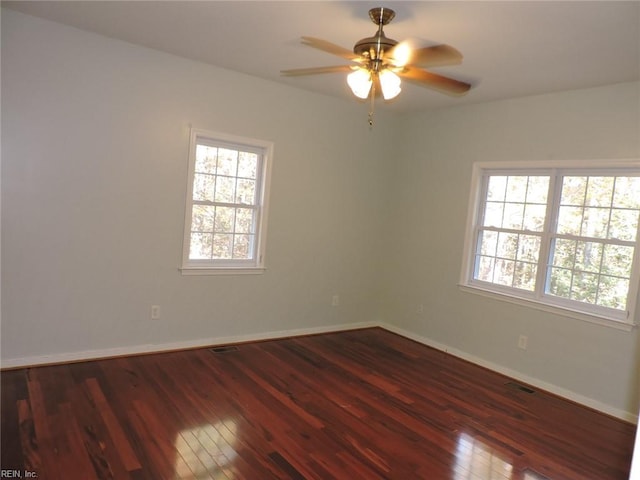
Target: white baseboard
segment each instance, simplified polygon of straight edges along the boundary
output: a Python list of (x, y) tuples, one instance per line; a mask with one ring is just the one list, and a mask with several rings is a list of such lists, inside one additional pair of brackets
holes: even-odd
[(604, 403), (516, 371), (414, 333), (384, 322), (359, 322), (361, 323), (340, 324), (323, 327), (305, 328), (232, 336), (207, 338), (188, 341), (159, 344), (152, 344), (37, 356), (2, 360), (0, 368), (8, 369), (102, 359), (122, 356), (154, 353), (221, 345), (266, 340), (289, 337), (327, 333), (364, 328), (379, 327), (389, 331), (481, 366), (575, 402), (631, 423), (638, 424), (638, 415), (627, 411), (621, 410)]
[(377, 325), (389, 331), (452, 355), (527, 384), (537, 387), (548, 392), (609, 415), (634, 424), (638, 424), (638, 415), (630, 412), (619, 409), (564, 388), (541, 380), (470, 354), (449, 346), (432, 340), (428, 338), (389, 324), (382, 323)]
[(259, 341), (282, 338), (327, 333), (374, 327), (379, 324), (371, 322), (359, 322), (361, 323), (342, 324), (320, 327), (285, 330), (242, 335), (219, 337), (213, 337), (187, 341), (157, 344), (151, 344), (74, 352), (48, 355), (5, 359), (0, 362), (0, 368), (5, 369), (23, 368), (27, 367), (95, 360), (123, 356), (156, 353), (238, 343)]

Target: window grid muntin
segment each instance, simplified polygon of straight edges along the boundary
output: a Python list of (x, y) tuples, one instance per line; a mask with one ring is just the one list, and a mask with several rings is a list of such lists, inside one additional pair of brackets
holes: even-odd
[[(189, 261), (198, 260), (220, 261), (237, 260), (255, 261), (256, 244), (257, 240), (256, 230), (259, 211), (257, 201), (260, 195), (258, 179), (262, 172), (262, 163), (263, 152), (254, 148), (245, 148), (241, 145), (234, 145), (221, 142), (201, 141), (201, 137), (196, 137), (196, 146), (192, 198), (191, 226), (189, 252), (188, 257)], [(194, 215), (193, 209), (196, 205), (213, 207), (212, 229), (204, 231), (193, 230)], [(203, 172), (198, 169), (198, 165), (205, 162), (198, 162), (198, 149), (202, 146), (215, 150), (214, 172)], [(211, 246), (209, 255), (204, 258), (191, 255), (194, 249), (193, 237), (205, 235), (211, 237)], [(213, 180), (212, 200), (199, 199), (194, 186), (199, 178), (209, 178)], [(240, 163), (242, 154), (249, 154), (255, 156), (255, 177), (239, 176)], [(219, 178), (233, 180), (233, 190), (231, 195), (236, 201), (217, 201)], [(248, 203), (238, 201), (238, 184), (240, 180), (252, 180), (254, 185), (252, 202)], [(238, 210), (253, 210), (250, 232), (237, 232), (236, 225)], [(233, 226), (231, 230), (218, 228), (218, 214), (222, 215), (222, 211), (218, 212), (218, 209), (233, 209)], [(225, 155), (235, 156), (233, 171), (224, 170), (226, 159)], [(247, 240), (246, 253), (240, 254), (236, 247)], [(222, 173), (218, 173), (220, 169), (224, 169)], [(221, 254), (222, 250), (227, 254)]]
[[(466, 285), (484, 284), (488, 290), (525, 299), (532, 299), (543, 304), (555, 305), (568, 310), (599, 316), (629, 323), (630, 309), (635, 307), (635, 297), (639, 282), (639, 271), (640, 253), (638, 249), (640, 230), (640, 217), (636, 228), (635, 242), (621, 242), (622, 245), (634, 246), (630, 277), (624, 277), (603, 273), (601, 268), (599, 275), (604, 277), (627, 278), (629, 287), (627, 291), (626, 306), (624, 310), (590, 304), (564, 298), (545, 294), (548, 279), (548, 273), (552, 252), (552, 238), (561, 236), (555, 233), (561, 196), (562, 178), (579, 175), (595, 177), (612, 176), (625, 181), (629, 180), (634, 186), (640, 184), (640, 174), (635, 163), (632, 167), (615, 168), (596, 167), (590, 168), (560, 168), (552, 167), (547, 169), (527, 168), (486, 168), (482, 169), (474, 227), (474, 243), (473, 259), (468, 265), (469, 276)], [(550, 184), (546, 220), (543, 230), (535, 290), (531, 296), (528, 292), (500, 285), (484, 282), (475, 278), (480, 244), (480, 232), (486, 227), (482, 227), (487, 200), (488, 177), (501, 175), (550, 175)], [(614, 186), (610, 203), (611, 211), (640, 210), (640, 200), (636, 199), (629, 208), (615, 202), (617, 190)], [(616, 240), (585, 237), (591, 240), (602, 241), (606, 244), (616, 244)], [(632, 187), (627, 189), (627, 193), (636, 191)], [(611, 224), (607, 223), (607, 230), (609, 233)]]
[[(631, 175), (631, 172), (622, 172), (608, 173), (603, 171), (583, 172), (578, 174), (568, 171), (557, 173), (558, 188), (555, 200), (556, 206), (553, 211), (557, 217), (550, 232), (550, 249), (545, 269), (544, 296), (553, 301), (571, 301), (628, 314), (633, 294), (634, 277), (637, 273), (634, 268), (638, 238), (640, 208), (632, 208), (618, 209), (614, 203), (617, 191), (616, 186), (619, 179), (635, 178), (638, 174)], [(556, 245), (558, 240), (569, 240), (574, 242), (576, 250), (580, 244), (599, 244), (602, 249), (600, 256), (600, 264), (597, 272), (590, 271), (577, 267), (578, 257), (574, 251), (573, 268), (565, 268), (555, 264)], [(611, 238), (611, 223), (614, 210), (626, 210), (639, 212), (636, 218), (635, 240), (630, 241)], [(628, 276), (610, 274), (603, 268), (607, 246), (619, 246), (632, 248), (631, 259)], [(602, 210), (609, 209), (604, 235), (598, 236), (583, 235), (584, 223), (584, 208), (597, 208)], [(569, 206), (583, 209), (582, 218), (578, 235), (559, 233), (560, 228), (559, 224), (560, 210), (562, 206)], [(609, 287), (606, 283), (610, 279), (618, 279), (618, 284), (625, 282), (627, 286), (625, 298), (615, 306), (601, 304), (601, 300), (606, 291), (601, 290), (604, 281), (604, 288)], [(611, 178), (611, 190), (607, 204), (593, 206), (593, 199), (589, 198), (591, 179), (602, 179)], [(564, 195), (564, 181), (584, 177), (586, 181), (581, 203), (562, 203)], [(553, 271), (564, 271), (570, 273), (569, 296), (558, 295), (551, 291), (554, 281)], [(590, 298), (575, 298), (581, 293), (574, 289), (576, 282), (576, 277), (586, 277), (591, 276), (596, 278), (594, 297)]]
[[(476, 247), (473, 276), (474, 280), (481, 281), (486, 281), (476, 274), (479, 265), (486, 259), (492, 259), (494, 265), (491, 275), (492, 279), (496, 278), (495, 263), (499, 262), (513, 264), (514, 269), (511, 283), (507, 284), (493, 281), (489, 281), (489, 283), (506, 286), (514, 288), (518, 288), (515, 273), (518, 266), (533, 265), (536, 277), (539, 264), (539, 253), (537, 254), (538, 261), (534, 261), (522, 255), (522, 251), (523, 239), (532, 238), (538, 239), (538, 247), (539, 249), (542, 241), (542, 235), (536, 232), (510, 229), (499, 229), (491, 227), (487, 227), (478, 229)], [(516, 237), (515, 245), (512, 249), (514, 253), (513, 256), (508, 256), (499, 251), (501, 234), (508, 235), (512, 235)], [(483, 239), (486, 232), (492, 232), (496, 233), (496, 245), (492, 256), (483, 251), (484, 244)], [(528, 288), (525, 290), (533, 292), (534, 288)]]
[[(250, 260), (255, 258), (256, 230), (258, 209), (257, 206), (246, 206), (238, 207), (237, 204), (232, 204), (208, 202), (199, 202), (193, 201), (193, 207), (199, 206), (212, 207), (213, 211), (212, 225), (211, 229), (205, 230), (194, 229), (193, 225), (195, 214), (192, 212), (192, 219), (191, 236), (198, 235), (207, 235), (212, 237), (211, 248), (211, 254), (205, 258), (195, 257), (189, 254), (189, 260)], [(233, 227), (229, 230), (216, 227), (218, 212), (218, 208), (224, 208), (233, 209)], [(215, 236), (231, 236), (230, 242), (228, 250), (232, 252), (231, 256), (227, 257), (219, 257), (214, 254), (215, 245)], [(250, 225), (248, 231), (238, 230), (238, 210), (252, 210)], [(236, 236), (240, 240), (249, 236), (249, 241), (247, 247), (247, 254), (243, 256), (236, 256)], [(190, 252), (192, 246), (190, 244)]]
[[(264, 254), (266, 230), (268, 195), (270, 180), (270, 165), (272, 161), (273, 143), (263, 140), (249, 139), (223, 133), (195, 129), (191, 129), (191, 135), (189, 161), (189, 182), (187, 186), (187, 201), (186, 205), (182, 263), (182, 273), (189, 275), (261, 273), (264, 269)], [(251, 208), (253, 213), (252, 229), (252, 251), (247, 254), (252, 258), (244, 259), (233, 258), (225, 259), (199, 259), (189, 258), (191, 247), (191, 234), (193, 219), (193, 210), (198, 204), (210, 206), (217, 203), (221, 206), (230, 206), (244, 209)], [(193, 201), (195, 172), (222, 174), (214, 169), (206, 169), (196, 165), (196, 151), (198, 145), (236, 150), (241, 153), (258, 154), (259, 160), (254, 173), (241, 172), (242, 158), (236, 169), (231, 171), (238, 179), (255, 179), (254, 205), (248, 205), (245, 198), (239, 200), (244, 203), (201, 201)], [(237, 224), (233, 232), (244, 236), (246, 230), (239, 231)]]
[[(540, 251), (542, 247), (544, 228), (548, 218), (548, 209), (546, 209), (542, 227), (537, 230), (525, 228), (527, 206), (538, 206), (543, 204), (537, 201), (528, 201), (530, 197), (532, 180), (549, 176), (539, 171), (523, 171), (516, 174), (512, 172), (506, 172), (484, 173), (481, 190), (481, 206), (478, 210), (478, 220), (476, 224), (475, 244), (476, 244), (471, 276), (473, 281), (484, 282), (502, 287), (516, 289), (526, 295), (535, 295), (538, 282), (540, 262)], [(498, 255), (498, 251), (492, 256), (482, 254), (483, 238), (485, 232), (496, 232), (499, 238), (501, 233), (516, 235), (515, 256), (511, 258)], [(523, 237), (538, 238), (539, 249), (536, 262), (523, 261), (519, 256), (521, 241)], [(506, 204), (513, 205), (521, 205), (520, 228), (514, 228), (512, 223), (505, 227)], [(487, 224), (487, 204), (500, 204), (504, 205), (499, 227)], [(503, 282), (499, 283), (495, 281), (496, 269), (498, 263), (502, 265), (513, 265), (511, 280), (508, 284)], [(488, 282), (480, 277), (477, 272), (484, 259), (493, 258), (491, 276), (492, 280)], [(519, 197), (509, 191), (512, 178), (522, 179), (526, 178), (526, 186), (524, 194)], [(498, 192), (496, 199), (489, 200), (492, 179), (506, 177), (503, 192)], [(533, 267), (533, 278), (526, 282), (519, 282), (516, 273), (518, 267)], [(550, 183), (550, 179), (546, 186), (547, 192), (544, 196), (548, 203)], [(528, 288), (521, 288), (526, 284)]]

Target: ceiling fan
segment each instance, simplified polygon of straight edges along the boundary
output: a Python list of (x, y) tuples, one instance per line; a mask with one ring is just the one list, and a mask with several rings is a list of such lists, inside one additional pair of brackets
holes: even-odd
[(371, 98), (372, 106), (368, 123), (372, 124), (374, 97), (382, 95), (385, 100), (393, 99), (401, 92), (401, 79), (451, 95), (463, 95), (471, 88), (470, 84), (424, 70), (423, 67), (433, 67), (460, 64), (462, 60), (462, 54), (454, 48), (444, 44), (415, 49), (411, 49), (407, 42), (398, 42), (385, 36), (383, 29), (395, 16), (395, 12), (390, 8), (379, 7), (369, 10), (369, 16), (372, 22), (378, 26), (377, 32), (371, 37), (363, 38), (356, 43), (352, 51), (324, 40), (312, 37), (302, 37), (303, 44), (341, 57), (353, 63), (346, 65), (294, 69), (281, 71), (281, 75), (294, 76), (348, 72), (347, 81), (354, 95), (362, 99)]

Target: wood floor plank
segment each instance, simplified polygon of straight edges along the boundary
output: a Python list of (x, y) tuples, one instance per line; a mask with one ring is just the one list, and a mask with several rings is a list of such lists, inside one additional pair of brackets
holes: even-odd
[[(182, 430), (182, 434), (201, 427), (213, 426), (236, 454), (233, 464), (237, 472), (237, 478), (258, 478), (266, 474), (270, 478), (282, 478), (267, 458), (267, 454), (272, 448), (259, 436), (251, 435), (249, 443), (245, 441), (243, 433), (252, 431), (256, 426), (249, 423), (242, 414), (243, 407), (236, 403), (235, 397), (224, 388), (207, 388), (207, 384), (219, 376), (217, 372), (212, 372), (202, 358), (210, 361), (210, 353), (205, 350), (191, 356), (186, 361), (173, 361), (164, 365), (171, 383), (182, 383), (182, 395), (171, 397), (174, 408), (183, 416), (187, 428)], [(186, 376), (190, 378), (188, 382), (180, 382)]]
[[(18, 454), (17, 459), (24, 459), (24, 465), (6, 465), (12, 469), (34, 472), (42, 471), (41, 462), (33, 418), (29, 404), (26, 399), (21, 399), (17, 401), (17, 411), (20, 427), (19, 442), (1, 442), (4, 443), (12, 443), (14, 448), (20, 448), (21, 450)], [(3, 438), (15, 438), (14, 434), (9, 431), (2, 429)], [(2, 458), (14, 458), (12, 453), (8, 454), (3, 453)]]
[[(9, 371), (2, 383), (2, 396), (0, 404), (0, 413), (2, 438), (19, 439), (21, 441), (0, 441), (0, 459), (11, 459), (11, 462), (2, 462), (2, 468), (21, 471), (28, 465), (33, 462), (29, 457), (38, 452), (33, 427), (33, 421), (27, 401), (26, 380), (24, 375), (16, 371)], [(20, 390), (24, 383), (24, 388), (21, 395)]]
[[(369, 438), (385, 437), (387, 441), (384, 448), (392, 462), (396, 464), (396, 468), (408, 468), (431, 448), (438, 448), (433, 441), (435, 436), (433, 431), (429, 431), (429, 439), (425, 441), (424, 437), (412, 430), (413, 418), (408, 418), (399, 413), (400, 417), (395, 414), (389, 414), (386, 408), (380, 408), (385, 404), (373, 395), (362, 395), (358, 398), (348, 396), (346, 389), (342, 393), (343, 385), (355, 381), (355, 377), (350, 379), (344, 372), (329, 375), (317, 372), (314, 378), (327, 387), (315, 397), (331, 397), (333, 391), (343, 395), (349, 406), (357, 403), (357, 409), (365, 414), (354, 417), (359, 421), (354, 421), (340, 402), (335, 404), (340, 410), (332, 410), (333, 424), (349, 426), (352, 435), (346, 438), (347, 442), (353, 447), (363, 442), (368, 443)], [(363, 462), (370, 462), (376, 465), (376, 453), (355, 448)], [(411, 448), (407, 448), (407, 444), (411, 445), (420, 443), (420, 451)], [(445, 450), (439, 450), (435, 455), (446, 456)], [(339, 442), (341, 438), (335, 438), (333, 442)], [(325, 363), (330, 364), (329, 360), (325, 358)], [(329, 411), (329, 406), (323, 408)], [(401, 408), (404, 402), (399, 403)]]
[[(173, 441), (167, 437), (157, 438), (152, 427), (148, 428), (144, 416), (140, 416), (139, 408), (145, 410), (145, 406), (136, 405), (129, 411), (128, 417), (137, 438), (139, 438), (141, 448), (144, 450), (144, 454), (137, 456), (143, 464), (143, 468), (148, 474), (148, 478), (171, 479), (176, 476), (174, 460), (175, 454), (166, 445), (167, 441)], [(161, 430), (156, 433), (160, 434)]]
[[(60, 405), (60, 421), (68, 439), (69, 450), (57, 467), (62, 472), (72, 472), (79, 477), (88, 480), (94, 480), (98, 478), (90, 458), (85, 447), (84, 437), (75, 416), (74, 407), (68, 402)], [(34, 471), (39, 471), (39, 468), (35, 468)]]
[(68, 390), (67, 396), (80, 432), (82, 443), (85, 449), (85, 453), (93, 466), (97, 479), (121, 479), (125, 480), (130, 478), (124, 466), (99, 410), (93, 402), (88, 387), (84, 384), (76, 384)]
[(433, 480), (627, 480), (636, 427), (527, 385), (524, 390), (512, 379), (378, 328), (243, 344), (217, 352), (201, 349), (2, 372), (2, 467), (35, 472), (39, 478), (141, 480), (183, 479), (246, 480), (279, 479), (328, 480), (422, 479)]
[(98, 383), (95, 378), (90, 378), (84, 381), (87, 386), (96, 407), (107, 429), (121, 459), (127, 471), (139, 470), (141, 466), (126, 436), (113, 412)]
[(54, 466), (58, 464), (57, 454), (59, 450), (56, 439), (53, 438), (50, 426), (52, 420), (47, 413), (45, 407), (45, 403), (39, 381), (30, 377), (27, 384), (28, 385), (29, 399), (33, 416), (34, 427), (38, 449), (42, 463), (43, 470), (47, 471), (47, 476), (54, 480), (61, 478), (61, 473)]

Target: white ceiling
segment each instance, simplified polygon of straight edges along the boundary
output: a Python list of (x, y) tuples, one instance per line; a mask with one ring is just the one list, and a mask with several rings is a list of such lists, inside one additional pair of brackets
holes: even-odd
[(251, 75), (355, 102), (346, 85), (344, 74), (327, 74), (310, 77), (282, 77), (279, 72), (284, 69), (345, 64), (345, 60), (300, 44), (300, 36), (318, 37), (350, 49), (357, 40), (374, 35), (376, 27), (368, 18), (369, 8), (384, 6), (396, 10), (396, 17), (385, 29), (386, 36), (399, 41), (410, 38), (418, 47), (444, 43), (454, 46), (464, 54), (463, 64), (457, 66), (437, 68), (432, 70), (470, 83), (473, 89), (463, 98), (450, 97), (429, 89), (404, 83), (402, 94), (387, 107), (396, 111), (406, 111), (509, 98), (630, 81), (640, 80), (640, 1), (489, 1), (460, 1), (418, 2), (385, 0), (381, 1), (97, 1), (2, 1), (3, 6), (101, 34)]

